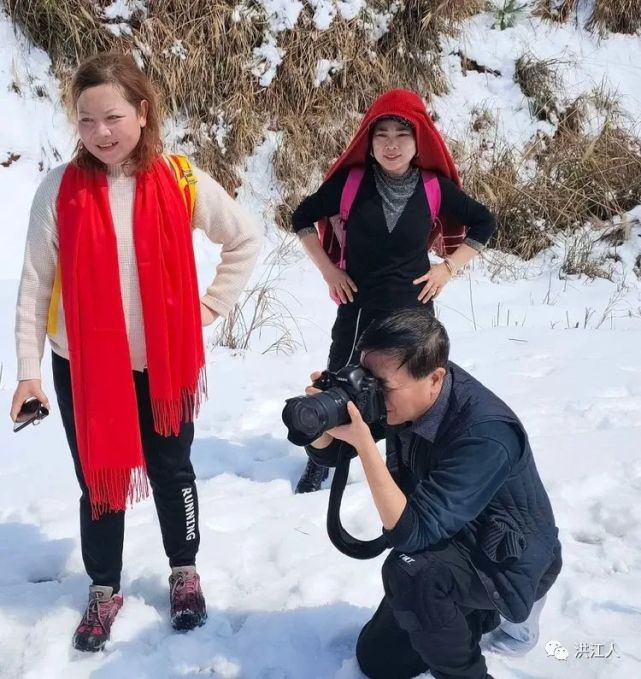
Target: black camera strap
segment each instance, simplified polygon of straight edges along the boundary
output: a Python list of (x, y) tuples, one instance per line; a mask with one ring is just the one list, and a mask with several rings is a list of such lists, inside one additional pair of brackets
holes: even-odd
[(349, 534), (342, 525), (340, 517), (340, 508), (349, 473), (351, 455), (345, 450), (346, 446), (342, 446), (338, 454), (338, 461), (331, 486), (327, 516), (327, 531), (331, 542), (339, 551), (351, 558), (364, 560), (374, 558), (380, 555), (388, 546), (384, 536), (382, 535), (375, 539), (366, 541), (360, 540)]

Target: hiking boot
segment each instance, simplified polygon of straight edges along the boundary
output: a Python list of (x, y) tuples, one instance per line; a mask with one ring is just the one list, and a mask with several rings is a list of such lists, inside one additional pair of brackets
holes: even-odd
[(200, 579), (194, 566), (172, 567), (172, 573), (169, 578), (170, 590), (171, 623), (175, 630), (186, 631), (203, 625), (207, 618), (205, 600), (200, 585)]
[(318, 464), (309, 459), (302, 475), (299, 480), (294, 493), (299, 494), (313, 492), (320, 490), (322, 484), (329, 475), (329, 468)]
[(88, 604), (82, 619), (73, 636), (72, 644), (75, 649), (87, 652), (97, 652), (103, 650), (105, 643), (109, 640), (111, 627), (114, 620), (123, 603), (122, 595), (113, 593), (113, 587), (92, 585), (90, 589)]

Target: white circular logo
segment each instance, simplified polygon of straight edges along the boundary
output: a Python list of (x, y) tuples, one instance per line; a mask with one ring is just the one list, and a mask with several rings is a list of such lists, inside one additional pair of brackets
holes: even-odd
[(555, 656), (555, 651), (563, 645), (559, 641), (553, 640), (549, 640), (545, 646), (545, 650), (548, 656)]
[(558, 646), (554, 652), (554, 656), (556, 659), (564, 661), (567, 660), (569, 654), (567, 649), (562, 646)]

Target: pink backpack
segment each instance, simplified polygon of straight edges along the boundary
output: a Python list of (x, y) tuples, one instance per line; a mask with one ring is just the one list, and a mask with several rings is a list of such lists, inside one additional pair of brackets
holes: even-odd
[[(354, 166), (350, 168), (346, 182), (342, 191), (339, 214), (329, 218), (332, 229), (340, 247), (340, 257), (338, 263), (339, 268), (344, 270), (346, 266), (345, 256), (346, 236), (346, 225), (351, 209), (366, 169), (362, 166)], [(442, 230), (438, 222), (441, 200), (441, 193), (437, 174), (426, 170), (421, 170), (421, 176), (436, 234), (431, 237), (427, 247), (435, 247), (436, 251), (442, 243), (437, 242), (443, 239)]]

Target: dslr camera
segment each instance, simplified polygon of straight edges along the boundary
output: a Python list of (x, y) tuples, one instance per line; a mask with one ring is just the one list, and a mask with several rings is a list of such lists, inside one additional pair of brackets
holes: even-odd
[(367, 425), (385, 419), (386, 412), (383, 389), (379, 380), (357, 363), (346, 366), (335, 372), (326, 371), (312, 384), (322, 392), (308, 396), (295, 397), (287, 400), (282, 415), (282, 419), (288, 430), (288, 440), (296, 445), (303, 446), (310, 444), (328, 430), (340, 425), (349, 423), (350, 419), (347, 408), (348, 401), (353, 401)]

